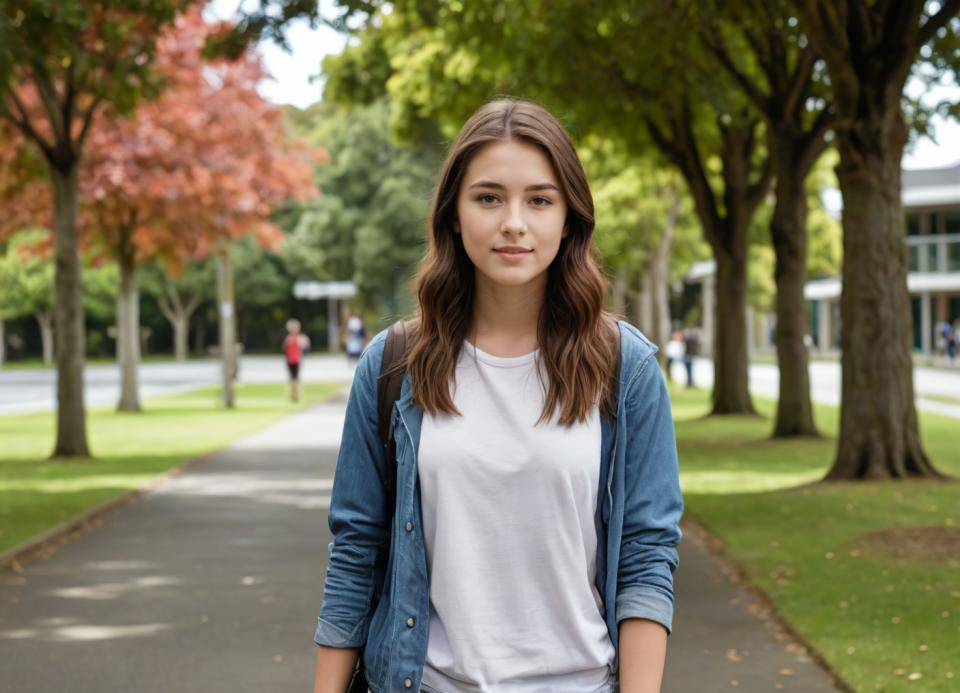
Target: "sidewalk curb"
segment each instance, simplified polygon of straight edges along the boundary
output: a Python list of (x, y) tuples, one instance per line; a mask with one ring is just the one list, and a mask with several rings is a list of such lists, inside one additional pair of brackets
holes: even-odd
[(722, 573), (737, 587), (744, 590), (757, 600), (764, 609), (765, 613), (753, 615), (759, 620), (769, 620), (775, 623), (787, 636), (804, 649), (806, 654), (828, 675), (839, 690), (845, 693), (856, 693), (855, 689), (835, 672), (820, 652), (787, 621), (765, 591), (748, 579), (744, 570), (727, 552), (725, 544), (708, 530), (699, 520), (685, 512), (681, 525), (685, 538), (689, 538), (701, 547), (715, 560)]
[(291, 416), (303, 413), (341, 395), (349, 389), (349, 384), (314, 404), (260, 426), (225, 446), (196, 457), (189, 458), (149, 479), (141, 486), (104, 501), (7, 550), (0, 554), (0, 574), (10, 571), (20, 573), (23, 563), (51, 555), (59, 548), (75, 538), (100, 526), (102, 517), (114, 510), (140, 500), (170, 479), (187, 471), (192, 467), (232, 447), (240, 441)]
[(200, 456), (190, 458), (149, 479), (141, 486), (104, 501), (60, 523), (40, 534), (0, 554), (0, 572), (11, 570), (20, 573), (21, 563), (39, 557), (41, 553), (54, 550), (67, 543), (69, 534), (79, 534), (96, 528), (100, 517), (115, 509), (132, 503), (146, 495), (170, 478), (178, 475), (196, 463), (205, 460), (230, 446)]

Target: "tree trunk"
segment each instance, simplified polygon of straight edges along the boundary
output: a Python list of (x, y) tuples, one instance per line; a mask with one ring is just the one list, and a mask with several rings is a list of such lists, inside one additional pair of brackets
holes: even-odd
[(643, 273), (637, 273), (635, 276), (635, 290), (627, 292), (627, 311), (628, 319), (632, 321), (635, 326), (642, 331), (645, 318), (645, 311), (644, 306), (645, 300), (644, 289), (645, 277)]
[[(171, 325), (174, 333), (174, 345), (176, 361), (181, 362), (187, 360), (189, 327), (191, 316), (201, 301), (197, 295), (192, 296), (185, 305), (176, 286), (167, 279), (163, 290), (158, 296), (158, 306)], [(202, 336), (199, 343), (202, 344)], [(198, 350), (202, 351), (202, 346)]]
[(837, 171), (843, 198), (843, 277), (841, 299), (842, 398), (840, 432), (836, 461), (825, 479), (942, 477), (931, 465), (921, 445), (914, 396), (911, 350), (912, 320), (907, 283), (905, 235), (901, 202), (901, 156), (908, 132), (897, 101), (890, 99), (891, 106), (861, 117), (849, 130), (838, 129), (837, 142), (841, 158)]
[(636, 326), (640, 329), (642, 333), (652, 340), (652, 334), (653, 330), (652, 323), (652, 291), (650, 267), (648, 262), (647, 266), (638, 276), (639, 281), (638, 286), (637, 298), (638, 310)]
[(628, 288), (628, 270), (623, 266), (619, 266), (616, 272), (612, 288), (612, 309), (614, 313), (621, 315), (626, 315), (626, 296)]
[(54, 190), (55, 220), (55, 249), (54, 310), (57, 340), (56, 349), (58, 396), (56, 442), (51, 457), (90, 457), (87, 440), (84, 392), (85, 333), (82, 300), (82, 286), (81, 267), (77, 247), (78, 177), (78, 162), (74, 161), (65, 171), (50, 167)]
[(712, 398), (712, 414), (755, 414), (749, 393), (748, 382), (748, 364), (746, 334), (746, 301), (747, 291), (746, 250), (745, 243), (733, 253), (720, 248), (713, 249), (717, 268), (716, 281), (716, 313), (713, 351), (714, 369), (714, 384)]
[(35, 311), (35, 316), (40, 330), (42, 350), (43, 363), (49, 365), (53, 363), (54, 357), (54, 342), (53, 318), (50, 312), (46, 310), (39, 309)]
[(133, 250), (129, 243), (124, 243), (118, 256), (118, 265), (120, 276), (120, 287), (117, 298), (117, 356), (121, 373), (121, 390), (118, 411), (136, 412), (141, 410), (138, 385), (138, 367), (140, 362), (139, 317), (139, 299), (136, 278), (136, 266)]
[(814, 423), (810, 394), (809, 357), (804, 338), (808, 330), (804, 294), (806, 278), (806, 235), (807, 203), (804, 182), (806, 172), (796, 172), (796, 157), (777, 157), (778, 170), (776, 174), (776, 200), (770, 230), (775, 253), (776, 309), (777, 317), (775, 335), (779, 374), (779, 393), (773, 438), (819, 435)]
[(649, 276), (651, 340), (660, 347), (657, 358), (662, 368), (666, 368), (665, 346), (670, 337), (669, 290), (669, 260), (672, 249), (677, 218), (679, 212), (675, 194), (674, 201), (668, 209), (666, 222), (661, 240), (653, 252), (649, 267)]
[(218, 264), (219, 343), (223, 370), (223, 387), (224, 405), (228, 408), (234, 408), (235, 402), (234, 382), (236, 375), (236, 332), (233, 265), (229, 246), (225, 243), (217, 254)]
[(689, 102), (683, 101), (683, 107), (670, 118), (669, 131), (662, 130), (651, 120), (645, 120), (650, 137), (658, 147), (681, 171), (689, 189), (706, 239), (710, 244), (717, 267), (715, 323), (713, 341), (714, 379), (712, 414), (754, 414), (747, 383), (747, 350), (745, 316), (747, 280), (746, 276), (747, 232), (755, 210), (767, 192), (773, 174), (769, 156), (763, 156), (760, 171), (756, 172), (756, 132), (759, 122), (754, 120), (731, 125), (718, 118), (717, 127), (721, 135), (722, 196), (715, 193), (699, 150), (693, 125), (694, 119)]
[(179, 362), (183, 362), (187, 360), (188, 346), (189, 324), (189, 316), (178, 316), (172, 323), (174, 334), (175, 361)]
[(195, 354), (202, 357), (206, 355), (206, 341), (207, 327), (207, 316), (201, 313), (201, 318), (198, 322), (195, 332), (194, 349)]

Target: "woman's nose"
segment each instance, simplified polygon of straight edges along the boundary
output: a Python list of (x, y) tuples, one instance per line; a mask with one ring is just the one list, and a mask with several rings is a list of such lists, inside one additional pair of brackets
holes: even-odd
[(511, 203), (506, 206), (506, 215), (501, 226), (501, 230), (505, 232), (522, 233), (526, 231), (526, 223), (523, 215), (522, 202), (518, 203)]

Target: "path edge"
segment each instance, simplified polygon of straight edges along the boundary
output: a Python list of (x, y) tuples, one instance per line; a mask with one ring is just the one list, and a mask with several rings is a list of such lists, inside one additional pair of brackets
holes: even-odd
[(857, 693), (856, 689), (839, 675), (820, 652), (808, 639), (800, 634), (783, 615), (771, 598), (761, 587), (750, 581), (743, 567), (731, 557), (724, 542), (712, 533), (700, 520), (689, 513), (684, 513), (681, 525), (685, 535), (689, 534), (716, 562), (725, 576), (736, 586), (744, 590), (761, 603), (768, 613), (768, 618), (772, 619), (786, 634), (806, 649), (806, 654), (824, 670), (839, 690), (845, 693)]
[[(198, 456), (189, 458), (148, 479), (140, 486), (103, 501), (25, 541), (0, 554), (0, 574), (10, 572), (20, 573), (24, 563), (37, 559), (44, 552), (57, 549), (72, 539), (71, 534), (79, 535), (96, 528), (101, 517), (118, 508), (138, 501), (172, 478), (186, 472), (192, 467), (233, 446), (248, 437), (286, 418), (286, 416), (257, 427), (243, 436), (220, 448)], [(350, 387), (347, 385), (322, 400), (302, 410), (289, 415), (301, 414), (315, 407), (325, 404), (330, 400), (343, 394)]]
[(34, 558), (45, 549), (51, 548), (54, 543), (61, 545), (66, 543), (66, 536), (77, 530), (86, 530), (93, 529), (99, 517), (113, 510), (138, 500), (169, 479), (185, 471), (194, 464), (206, 459), (224, 449), (224, 447), (201, 456), (189, 458), (151, 478), (138, 488), (131, 489), (97, 504), (0, 554), (0, 573), (12, 570), (17, 573), (22, 563)]

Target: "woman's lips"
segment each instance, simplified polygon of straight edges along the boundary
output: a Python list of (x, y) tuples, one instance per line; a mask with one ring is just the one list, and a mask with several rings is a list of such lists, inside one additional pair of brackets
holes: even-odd
[(496, 249), (493, 251), (505, 260), (514, 262), (522, 260), (528, 255), (532, 253), (532, 250), (526, 250), (522, 251), (516, 250), (504, 250)]

